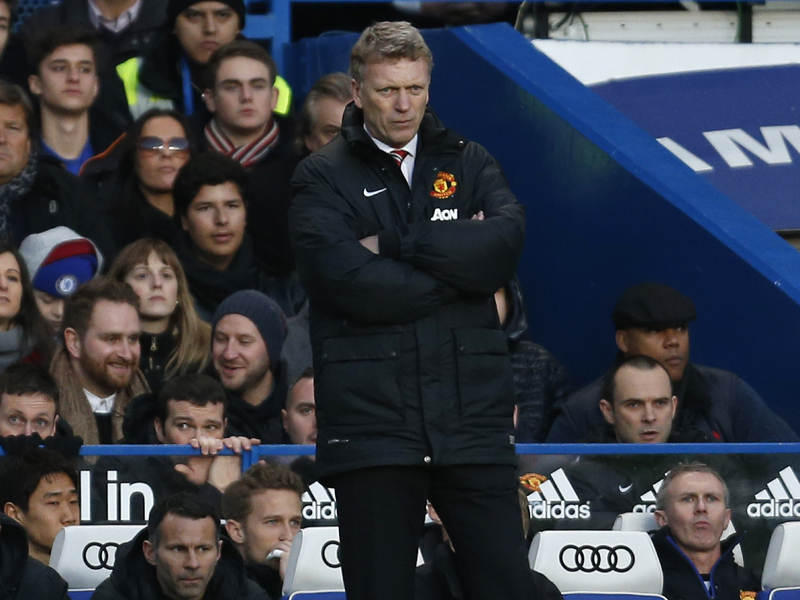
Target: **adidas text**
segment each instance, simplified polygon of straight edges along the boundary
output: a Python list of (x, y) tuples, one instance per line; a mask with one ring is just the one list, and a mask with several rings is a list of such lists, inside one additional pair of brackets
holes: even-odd
[(333, 502), (319, 502), (315, 501), (303, 506), (302, 513), (303, 518), (309, 520), (333, 520), (338, 518), (336, 504)]
[(530, 513), (532, 518), (541, 520), (548, 519), (567, 519), (572, 520), (589, 519), (591, 515), (589, 504), (570, 504), (563, 501), (555, 503), (545, 502), (536, 502), (529, 505)]
[(441, 221), (458, 220), (458, 209), (444, 209), (436, 208), (431, 219), (433, 221)]
[(785, 517), (800, 517), (800, 501), (794, 500), (786, 500), (778, 501), (774, 499), (766, 502), (756, 502), (752, 503), (747, 506), (747, 516), (752, 517), (776, 518)]
[(633, 506), (632, 513), (653, 513), (655, 510), (655, 504), (638, 504)]

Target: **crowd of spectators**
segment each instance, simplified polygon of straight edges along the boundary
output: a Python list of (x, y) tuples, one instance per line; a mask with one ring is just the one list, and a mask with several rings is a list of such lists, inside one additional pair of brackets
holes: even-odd
[[(303, 522), (303, 494), (317, 480), (314, 457), (300, 457), (289, 465), (256, 464), (243, 475), (239, 455), (258, 444), (316, 444), (317, 429), (306, 295), (296, 274), (287, 224), (294, 166), (338, 135), (345, 106), (353, 99), (350, 76), (329, 73), (313, 86), (295, 118), (275, 63), (263, 47), (242, 37), (246, 14), (242, 0), (66, 0), (37, 12), (15, 36), (0, 36), (0, 49), (27, 60), (0, 60), (0, 372), (0, 443), (9, 457), (0, 464), (0, 557), (14, 562), (19, 594), (36, 578), (58, 598), (64, 589), (52, 573), (35, 575), (48, 560), (57, 531), (80, 521), (76, 467), (92, 472), (91, 517), (97, 523), (118, 518), (105, 491), (113, 483), (147, 483), (153, 496), (142, 494), (126, 520), (148, 524), (97, 592), (98, 599), (168, 596), (230, 598), (278, 598), (291, 542)], [(689, 361), (689, 323), (697, 317), (692, 300), (664, 284), (645, 282), (622, 292), (612, 315), (619, 355), (609, 358), (610, 372), (572, 394), (566, 370), (550, 352), (530, 339), (520, 284), (514, 279), (495, 293), (499, 326), (506, 339), (514, 376), (514, 435), (517, 442), (614, 442), (625, 443), (799, 441), (797, 436), (746, 383), (732, 373)], [(692, 571), (685, 559), (699, 556), (694, 541), (681, 538), (687, 516), (677, 494), (714, 513), (710, 538), (693, 570), (707, 576), (722, 558), (719, 539), (730, 512), (724, 480), (709, 467), (680, 470), (662, 486), (657, 505), (659, 555), (676, 572)], [(625, 473), (598, 459), (574, 462), (567, 471), (582, 497), (591, 497), (596, 527), (610, 527), (609, 518), (629, 509), (644, 490)], [(92, 464), (76, 457), (81, 444), (180, 444), (200, 450), (192, 456), (104, 457)], [(418, 582), (419, 598), (462, 597), (460, 588), (441, 586), (441, 572), (452, 572), (452, 551), (442, 530), (443, 544)], [(0, 0), (0, 34), (14, 18), (13, 2)], [(184, 546), (192, 564), (176, 564), (167, 549)], [(725, 572), (749, 589), (753, 582), (724, 560)], [(28, 554), (20, 555), (20, 540), (27, 540)]]

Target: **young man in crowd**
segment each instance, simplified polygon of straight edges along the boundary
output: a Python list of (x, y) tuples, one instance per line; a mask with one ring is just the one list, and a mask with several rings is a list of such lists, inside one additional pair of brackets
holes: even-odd
[(67, 459), (56, 451), (34, 448), (22, 454), (10, 457), (0, 463), (0, 504), (4, 513), (22, 525), (27, 532), (30, 556), (45, 564), (49, 564), (53, 543), (58, 532), (64, 527), (81, 523), (78, 496), (78, 475)]
[(752, 597), (761, 590), (760, 582), (754, 573), (735, 564), (732, 552), (742, 536), (736, 536), (721, 542), (722, 533), (728, 525), (731, 516), (729, 491), (725, 482), (717, 472), (703, 463), (679, 464), (667, 473), (657, 495), (655, 517), (661, 529), (651, 535), (664, 575), (663, 595), (669, 600), (707, 600), (711, 598), (739, 598)]
[(33, 96), (39, 100), (40, 134), (40, 146), (43, 153), (57, 159), (71, 174), (78, 175), (83, 164), (93, 156), (102, 152), (122, 134), (123, 129), (113, 126), (99, 114), (90, 116), (90, 110), (98, 96), (99, 86), (97, 71), (97, 40), (93, 34), (82, 29), (64, 28), (43, 33), (31, 47), (30, 56), (34, 71), (28, 80), (28, 86)]
[[(730, 372), (689, 362), (689, 323), (697, 317), (693, 302), (675, 289), (660, 283), (644, 282), (628, 288), (618, 300), (612, 314), (620, 357), (644, 354), (660, 362), (669, 374), (677, 404), (676, 426), (681, 429), (699, 429), (713, 440), (725, 442), (796, 442), (799, 438), (785, 422), (770, 409), (756, 392), (736, 375)], [(589, 428), (604, 421), (599, 403), (602, 378), (573, 393), (562, 406), (547, 438), (547, 442), (566, 443), (581, 441)]]
[(139, 368), (139, 339), (141, 331), (138, 312), (139, 298), (127, 284), (104, 277), (86, 283), (67, 300), (63, 321), (64, 331), (64, 345), (55, 356), (51, 369), (61, 391), (60, 415), (68, 420), (76, 435), (82, 436), (86, 444), (111, 443), (122, 438), (122, 417), (131, 399), (147, 390), (147, 383)]
[[(188, 374), (178, 376), (166, 382), (155, 398), (149, 394), (138, 397), (128, 409), (123, 429), (126, 443), (189, 445), (202, 451), (200, 456), (107, 457), (100, 460), (93, 472), (93, 492), (92, 509), (95, 520), (123, 520), (141, 522), (145, 520), (148, 509), (148, 501), (157, 502), (178, 492), (188, 491), (219, 508), (222, 494), (229, 484), (241, 477), (241, 465), (239, 456), (222, 456), (217, 453), (224, 448), (232, 449), (236, 454), (250, 450), (259, 440), (240, 437), (226, 437), (225, 411), (227, 402), (225, 392), (219, 383), (209, 376), (202, 374)], [(118, 511), (116, 506), (108, 507), (106, 488), (109, 481), (132, 483), (143, 483), (149, 486), (152, 496), (145, 495), (132, 507), (125, 507)], [(126, 520), (123, 511), (130, 516)]]
[(0, 129), (4, 132), (0, 139), (0, 238), (18, 246), (26, 236), (64, 225), (94, 241), (102, 249), (112, 248), (113, 244), (99, 220), (99, 213), (92, 197), (86, 193), (82, 182), (75, 176), (67, 172), (57, 160), (47, 155), (39, 155), (36, 150), (37, 129), (33, 107), (24, 91), (18, 86), (0, 81)]
[(258, 44), (245, 40), (237, 40), (218, 49), (211, 57), (206, 68), (207, 84), (204, 97), (211, 119), (198, 114), (197, 124), (203, 127), (201, 136), (207, 148), (233, 158), (241, 163), (247, 171), (248, 229), (255, 242), (255, 257), (263, 269), (270, 274), (287, 274), (294, 268), (288, 232), (288, 209), (291, 193), (289, 184), (297, 159), (293, 149), (295, 124), (287, 117), (280, 117), (274, 113), (279, 99), (279, 89), (275, 86), (278, 68), (271, 56)]
[(30, 235), (24, 239), (19, 249), (28, 269), (37, 305), (41, 314), (52, 328), (54, 335), (61, 336), (65, 299), (72, 295), (81, 285), (91, 280), (103, 268), (103, 256), (91, 240), (80, 236), (71, 229), (62, 226), (40, 233)]
[(189, 116), (200, 110), (205, 110), (201, 94), (204, 89), (204, 68), (214, 50), (235, 40), (244, 27), (246, 10), (243, 0), (169, 0), (166, 5), (166, 18), (161, 30), (161, 38), (144, 57), (131, 58), (116, 68), (124, 87), (130, 113), (134, 120), (153, 107), (174, 108)]
[(235, 435), (258, 438), (265, 443), (281, 443), (282, 437), (280, 414), (285, 404), (287, 387), (280, 358), (281, 350), (286, 334), (286, 322), (280, 307), (267, 296), (254, 290), (243, 290), (233, 294), (222, 302), (212, 317), (212, 363), (217, 374), (228, 395), (228, 428)]
[(0, 376), (0, 437), (38, 434), (43, 439), (55, 435), (58, 421), (59, 391), (57, 384), (45, 367), (31, 363), (17, 363), (8, 367)]
[(302, 525), (302, 508), (301, 497), (305, 488), (299, 476), (283, 466), (265, 463), (258, 463), (252, 467), (237, 481), (229, 486), (223, 497), (223, 516), (226, 520), (226, 531), (244, 559), (248, 576), (260, 586), (272, 598), (280, 598), (292, 541)]
[(247, 212), (248, 208), (244, 191), (248, 185), (246, 172), (238, 161), (218, 153), (205, 153), (191, 159), (180, 169), (173, 186), (173, 195), (176, 217), (180, 219), (184, 235), (176, 249), (186, 273), (200, 316), (206, 320), (210, 319), (219, 304), (229, 295), (239, 290), (256, 289), (268, 294), (288, 316), (295, 314), (305, 300), (305, 295), (295, 277), (271, 277), (259, 268), (254, 258), (252, 238), (246, 233)]
[(165, 499), (157, 504), (150, 513), (148, 525), (135, 538), (120, 549), (120, 553), (110, 576), (98, 586), (92, 598), (96, 600), (148, 600), (156, 598), (191, 600), (207, 599), (220, 600), (269, 600), (268, 596), (256, 585), (245, 577), (242, 558), (227, 539), (220, 536), (220, 518), (213, 506), (186, 492)]

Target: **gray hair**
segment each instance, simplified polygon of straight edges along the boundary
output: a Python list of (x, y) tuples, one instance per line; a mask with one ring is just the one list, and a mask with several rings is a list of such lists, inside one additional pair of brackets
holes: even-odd
[(351, 51), (350, 60), (350, 75), (360, 84), (363, 80), (365, 66), (371, 62), (379, 62), (386, 60), (408, 59), (412, 61), (422, 59), (427, 63), (429, 75), (433, 67), (433, 61), (432, 54), (419, 31), (409, 23), (404, 21), (384, 22), (377, 23), (365, 29)]
[(658, 491), (656, 499), (656, 510), (665, 510), (667, 501), (668, 489), (675, 478), (681, 475), (693, 473), (704, 473), (712, 475), (718, 479), (723, 486), (724, 494), (724, 502), (726, 507), (730, 507), (730, 494), (729, 489), (723, 478), (716, 470), (704, 463), (697, 461), (689, 463), (680, 463), (671, 469), (666, 475), (661, 486)]

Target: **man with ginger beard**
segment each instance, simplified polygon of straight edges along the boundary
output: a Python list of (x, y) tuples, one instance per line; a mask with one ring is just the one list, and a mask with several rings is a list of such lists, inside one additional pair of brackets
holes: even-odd
[(754, 596), (761, 588), (758, 578), (751, 572), (735, 564), (732, 552), (742, 536), (736, 536), (720, 541), (723, 532), (730, 521), (731, 514), (728, 488), (719, 473), (702, 463), (680, 463), (668, 472), (657, 494), (655, 517), (660, 529), (651, 536), (664, 573), (663, 595), (669, 600), (705, 600), (712, 598), (736, 600)]
[(71, 425), (76, 435), (81, 436), (87, 444), (111, 443), (122, 438), (122, 419), (125, 409), (133, 397), (147, 390), (147, 383), (138, 366), (140, 354), (139, 339), (141, 331), (138, 312), (139, 298), (128, 285), (103, 277), (92, 281), (80, 288), (66, 303), (63, 321), (65, 346), (54, 357), (51, 369), (62, 393), (60, 413)]

